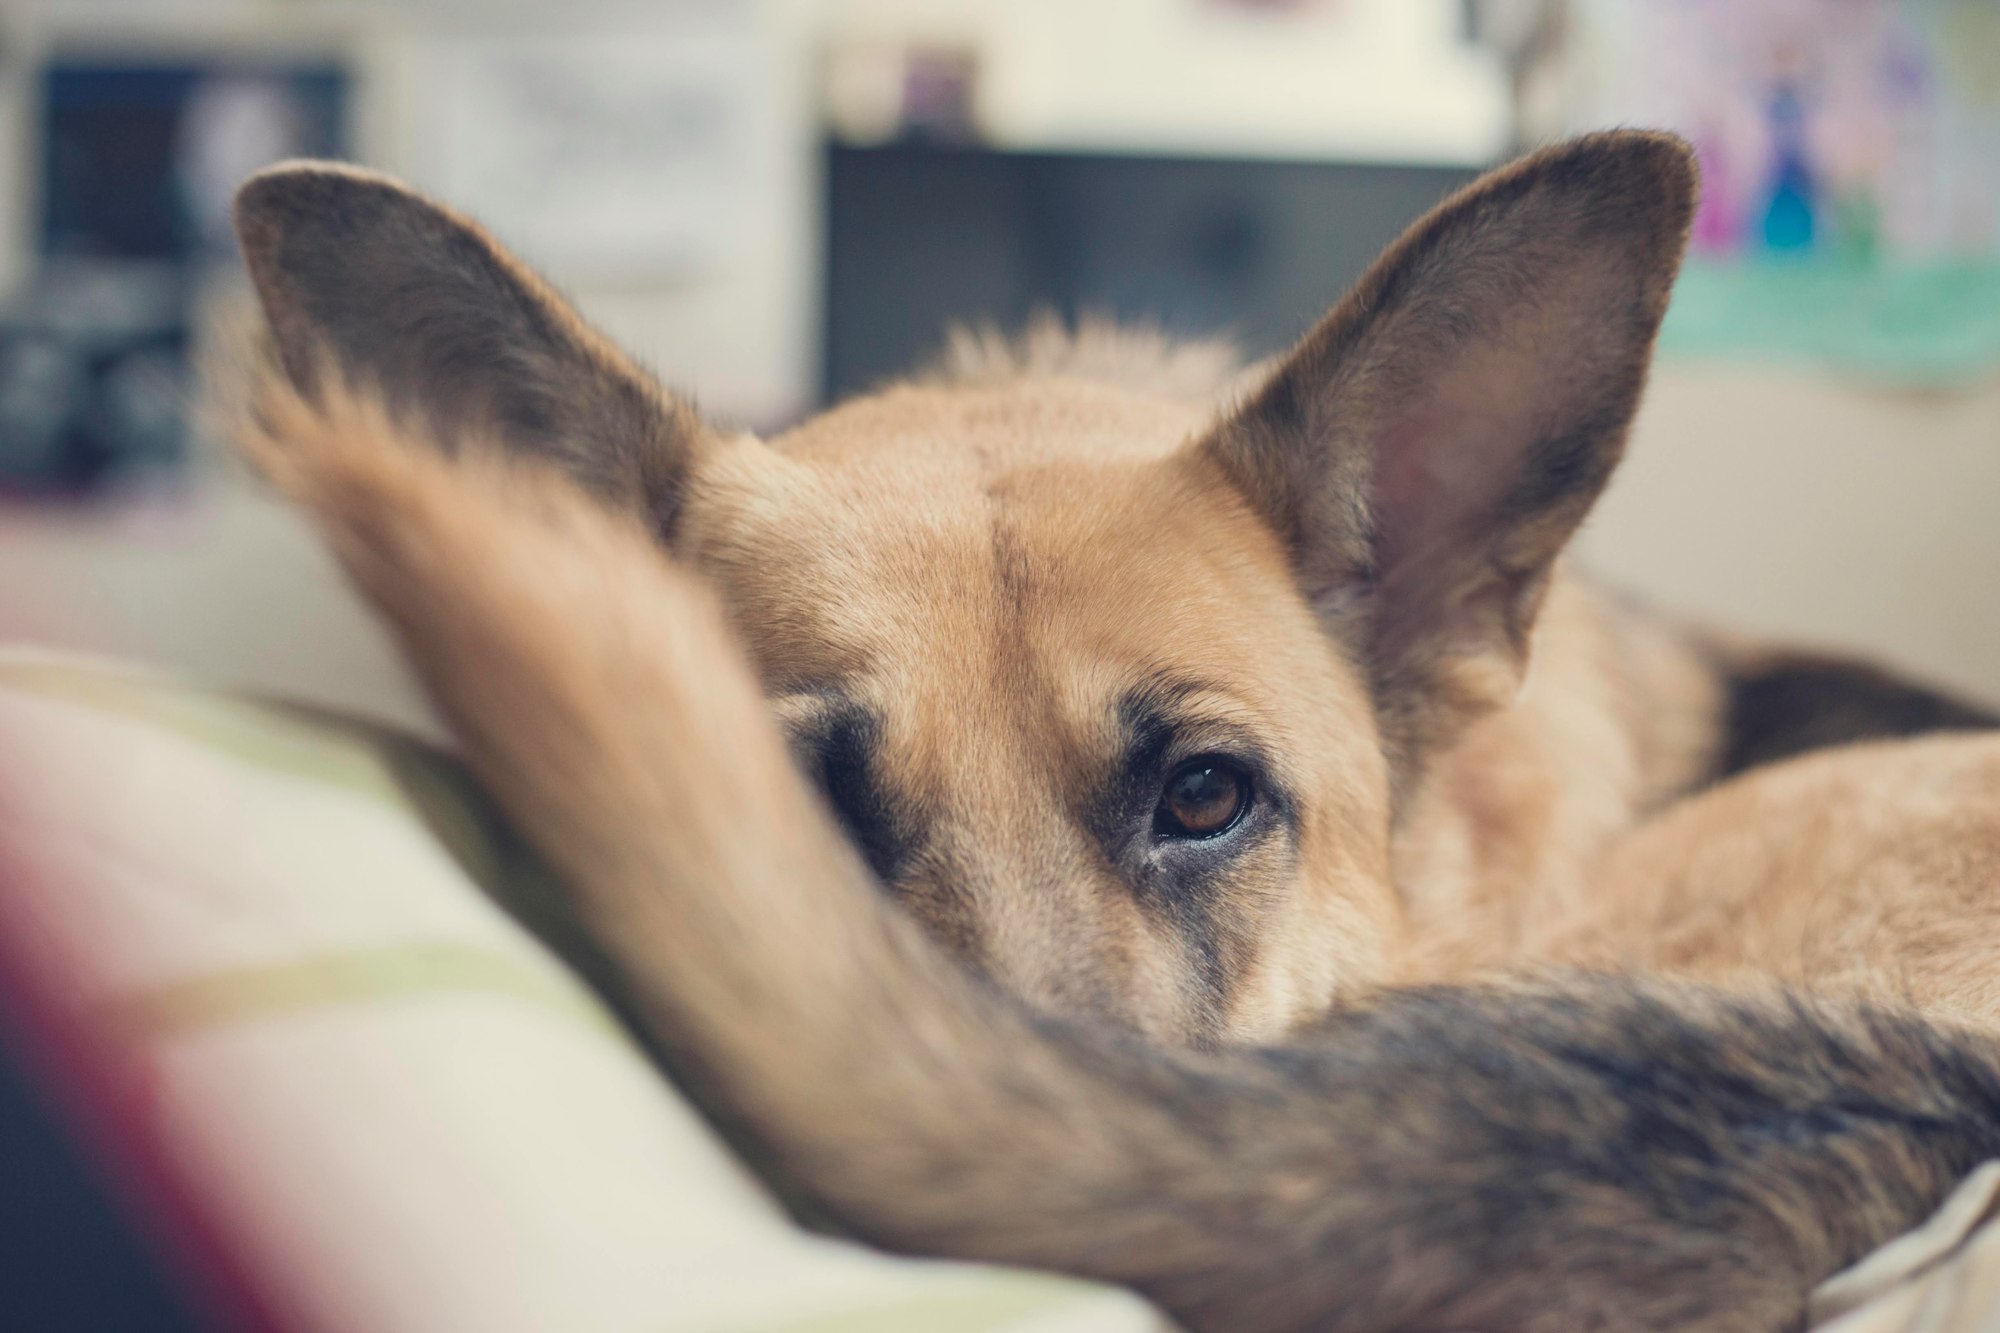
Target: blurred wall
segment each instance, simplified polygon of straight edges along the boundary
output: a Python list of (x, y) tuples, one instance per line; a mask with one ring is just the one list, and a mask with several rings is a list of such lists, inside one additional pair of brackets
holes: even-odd
[[(1685, 610), (1883, 655), (1958, 686), (2000, 699), (2000, 609), (1986, 587), (2000, 560), (1992, 496), (2000, 495), (2000, 378), (1967, 392), (1921, 396), (1841, 382), (1806, 372), (1669, 362), (1657, 374), (1628, 466), (1583, 541), (1586, 560), (1612, 577)], [(985, 93), (1002, 125), (1072, 143), (1129, 147), (1142, 130), (1110, 116), (1092, 133), (1096, 88), (1068, 98), (1033, 93), (1078, 82), (1077, 51), (1117, 40), (1117, 25), (1187, 10), (1183, 0), (1121, 0), (1099, 12), (1093, 42), (1053, 41), (1053, 0), (984, 5), (971, 0), (768, 0), (755, 6), (761, 108), (745, 163), (756, 205), (727, 257), (693, 274), (637, 284), (556, 272), (590, 315), (721, 416), (758, 426), (783, 421), (808, 404), (815, 375), (818, 279), (814, 121), (817, 42), (837, 20), (848, 33), (924, 31), (946, 40), (991, 40), (1012, 54), (1012, 72)], [(187, 497), (90, 510), (0, 507), (0, 634), (146, 659), (218, 683), (253, 686), (396, 719), (421, 720), (424, 711), (389, 653), (297, 524), (217, 466)], [(7, 24), (0, 92), (0, 281), (21, 268), (32, 201), (20, 188), (33, 131), (27, 74), (40, 50), (294, 49), (351, 55), (364, 83), (355, 137), (367, 161), (421, 178), (427, 44), (455, 30), (489, 31), (521, 10), (515, 3), (344, 4), (299, 0), (0, 0)], [(1479, 151), (1494, 72), (1472, 63), (1454, 73), (1385, 59), (1368, 114), (1412, 129), (1385, 150), (1443, 161)], [(1156, 76), (1208, 37), (1193, 29), (1170, 51), (1151, 28), (1144, 59), (1120, 68), (1131, 100), (1174, 90), (1211, 148), (1307, 150), (1277, 104), (1230, 98), (1228, 85)], [(1368, 0), (1388, 42), (1416, 41), (1419, 4)], [(1277, 45), (1253, 34), (1224, 53), (1241, 75)]]
[(1579, 551), (1591, 569), (1662, 601), (1743, 629), (1872, 654), (2000, 703), (2000, 375), (1964, 391), (1920, 391), (1873, 387), (1803, 370), (1669, 361), (1656, 369), (1625, 465), (1585, 529)]

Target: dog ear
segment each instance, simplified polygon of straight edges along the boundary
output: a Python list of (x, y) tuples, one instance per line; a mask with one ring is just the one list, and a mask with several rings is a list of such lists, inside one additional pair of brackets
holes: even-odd
[(1388, 743), (1406, 755), (1519, 690), (1531, 629), (1555, 559), (1613, 472), (1643, 385), (1652, 345), (1682, 253), (1697, 186), (1691, 153), (1672, 136), (1621, 131), (1580, 138), (1481, 178), (1413, 226), (1241, 406), (1197, 442), (1198, 455), (1218, 466), (1287, 543), (1299, 582), (1332, 632), (1364, 646)]
[(496, 438), (506, 447), (554, 464), (600, 498), (637, 509), (663, 536), (672, 530), (690, 457), (710, 435), (695, 413), (579, 319), (566, 301), (471, 222), (381, 175), (337, 164), (300, 161), (269, 168), (244, 183), (235, 202), (235, 227), (285, 374), (308, 399), (318, 399), (320, 377), (331, 370), (344, 386), (381, 394), (392, 412), (416, 415), (431, 436), (449, 449), (467, 438)]

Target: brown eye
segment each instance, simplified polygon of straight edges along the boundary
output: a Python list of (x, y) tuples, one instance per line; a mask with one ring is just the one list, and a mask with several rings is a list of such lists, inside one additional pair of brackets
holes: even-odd
[(1154, 829), (1157, 836), (1200, 839), (1217, 836), (1231, 827), (1249, 804), (1249, 782), (1246, 774), (1232, 762), (1214, 757), (1203, 757), (1185, 763), (1169, 777), (1155, 815)]

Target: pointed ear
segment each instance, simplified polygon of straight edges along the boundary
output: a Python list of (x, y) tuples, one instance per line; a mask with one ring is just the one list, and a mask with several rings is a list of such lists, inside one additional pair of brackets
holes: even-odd
[(663, 534), (672, 530), (690, 458), (710, 434), (694, 413), (583, 323), (561, 297), (472, 223), (383, 176), (333, 163), (295, 162), (264, 170), (242, 186), (235, 203), (235, 228), (285, 372), (308, 398), (318, 397), (318, 375), (329, 366), (347, 383), (383, 394), (392, 410), (417, 414), (433, 436), (448, 445), (477, 435), (554, 464), (599, 497), (636, 508)]
[(1620, 455), (1683, 248), (1697, 186), (1691, 152), (1672, 136), (1620, 131), (1571, 141), (1487, 175), (1422, 219), (1375, 264), (1351, 293), (1197, 449), (1247, 496), (1288, 545), (1301, 586), (1331, 630), (1365, 654), (1391, 750), (1407, 759), (1478, 712), (1510, 699), (1524, 677), (1529, 635), (1555, 559), (1608, 480)]

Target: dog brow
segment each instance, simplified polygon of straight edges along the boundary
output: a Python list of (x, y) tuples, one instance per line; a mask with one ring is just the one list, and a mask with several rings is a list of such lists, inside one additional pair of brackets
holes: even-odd
[(1177, 734), (1190, 731), (1204, 731), (1230, 736), (1261, 751), (1249, 725), (1250, 711), (1228, 686), (1207, 678), (1170, 669), (1148, 674), (1119, 697), (1116, 711), (1119, 723), (1125, 734), (1125, 748), (1130, 762), (1140, 764), (1157, 760)]
[(1210, 678), (1167, 667), (1144, 675), (1128, 694), (1144, 693), (1163, 702), (1183, 700), (1202, 695), (1218, 695), (1227, 696), (1230, 692), (1225, 684)]

